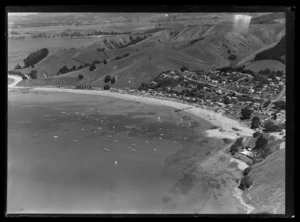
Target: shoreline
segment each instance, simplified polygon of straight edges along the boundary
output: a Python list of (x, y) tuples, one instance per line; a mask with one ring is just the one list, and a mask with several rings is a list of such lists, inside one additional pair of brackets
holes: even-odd
[[(154, 98), (145, 96), (125, 94), (114, 92), (101, 90), (99, 91), (84, 90), (74, 89), (54, 88), (40, 87), (25, 87), (16, 86), (8, 88), (12, 89), (31, 89), (32, 91), (57, 92), (62, 92), (79, 94), (94, 95), (105, 96), (112, 97), (120, 99), (125, 99), (145, 103), (152, 105), (159, 105), (166, 106), (181, 110), (188, 113), (193, 115), (198, 118), (201, 118), (221, 128), (215, 129), (209, 129), (204, 131), (204, 135), (207, 137), (213, 137), (218, 139), (222, 139), (226, 138), (234, 140), (241, 136), (252, 136), (253, 130), (244, 126), (236, 120), (228, 118), (220, 113), (217, 113), (211, 110), (206, 109), (187, 104), (160, 98)], [(237, 187), (231, 190), (232, 196), (237, 199), (240, 204), (246, 209), (246, 213), (250, 213), (253, 211), (253, 207), (249, 205), (243, 204), (245, 203), (242, 197), (242, 192), (243, 191), (239, 192)], [(234, 161), (238, 164), (237, 168), (242, 172), (248, 165), (242, 161), (239, 160), (232, 157), (230, 157), (230, 162)], [(239, 129), (239, 131), (233, 130), (232, 127)], [(221, 150), (225, 150), (227, 146)]]
[[(144, 96), (125, 94), (114, 92), (102, 90), (98, 91), (85, 90), (75, 89), (53, 88), (41, 87), (12, 87), (14, 88), (29, 88), (34, 91), (40, 91), (61, 92), (81, 94), (94, 95), (107, 96), (121, 99), (125, 99), (154, 105), (159, 105), (171, 107), (176, 109), (180, 109), (199, 118), (204, 119), (214, 125), (221, 127), (217, 129), (210, 129), (205, 131), (205, 136), (209, 137), (213, 137), (221, 139), (226, 138), (232, 139), (236, 139), (240, 136), (252, 136), (255, 131), (249, 128), (244, 126), (238, 121), (225, 116), (220, 113), (215, 112), (204, 108), (194, 106), (190, 104), (186, 104), (175, 101), (159, 98), (155, 98)], [(233, 128), (239, 129), (237, 130), (239, 131), (231, 129)]]

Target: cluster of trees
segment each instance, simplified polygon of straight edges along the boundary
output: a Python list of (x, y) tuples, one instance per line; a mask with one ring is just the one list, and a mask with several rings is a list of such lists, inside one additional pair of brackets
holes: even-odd
[(65, 65), (66, 66), (64, 66), (60, 69), (59, 70), (57, 73), (57, 75), (63, 74), (74, 71), (76, 70), (76, 66), (74, 64), (73, 67), (69, 68)]
[(35, 70), (31, 70), (28, 74), (28, 75), (30, 78), (31, 79), (37, 79), (37, 71)]
[(245, 66), (235, 67), (225, 66), (227, 67), (224, 67), (216, 69), (217, 70), (221, 72), (238, 72), (246, 74), (254, 75), (254, 72), (252, 70), (246, 69), (245, 70)]
[(108, 84), (110, 83), (111, 84), (115, 84), (116, 82), (116, 78), (114, 77), (109, 76), (111, 75), (106, 75), (104, 79), (104, 82), (107, 83), (104, 87), (104, 90), (108, 90), (112, 87)]
[(263, 128), (264, 126), (264, 130), (263, 131), (268, 133), (273, 132), (279, 132), (283, 129), (285, 128), (285, 124), (279, 125), (275, 123), (271, 120), (269, 120), (265, 122)]
[(258, 161), (260, 159), (264, 159), (273, 152), (271, 150), (267, 145), (268, 145), (268, 141), (267, 138), (264, 137), (264, 135), (260, 135), (256, 141), (255, 145), (253, 149), (256, 153), (256, 161)]
[(262, 70), (261, 69), (258, 73), (258, 74), (266, 76), (267, 78), (271, 78), (274, 79), (276, 77), (282, 77), (284, 74), (284, 72), (279, 70), (277, 71), (271, 71), (271, 70), (267, 68), (268, 69)]
[(36, 64), (43, 59), (49, 54), (49, 50), (46, 48), (42, 48), (44, 49), (37, 50), (37, 52), (35, 52), (31, 53), (28, 57), (24, 59), (25, 68), (31, 67), (33, 68), (35, 64)]

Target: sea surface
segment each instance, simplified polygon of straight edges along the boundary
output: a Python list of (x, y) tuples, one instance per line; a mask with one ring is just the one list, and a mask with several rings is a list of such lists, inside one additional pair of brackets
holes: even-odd
[(137, 102), (96, 95), (82, 95), (78, 94), (21, 90), (22, 91), (8, 93), (8, 143), (7, 212), (12, 213), (164, 213), (164, 198), (178, 179), (169, 167), (166, 171), (166, 159), (172, 155), (185, 150), (201, 149), (207, 143), (207, 139), (199, 133), (199, 129), (207, 129), (211, 127), (210, 123), (183, 112), (174, 112), (173, 108), (162, 106), (149, 105)]

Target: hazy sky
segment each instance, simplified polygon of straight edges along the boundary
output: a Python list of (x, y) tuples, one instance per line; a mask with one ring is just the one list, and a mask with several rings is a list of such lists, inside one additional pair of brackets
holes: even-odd
[(22, 13), (24, 12), (20, 13), (19, 12), (17, 13), (13, 13), (9, 12), (8, 15), (17, 16), (24, 16), (32, 14), (38, 14), (36, 13)]

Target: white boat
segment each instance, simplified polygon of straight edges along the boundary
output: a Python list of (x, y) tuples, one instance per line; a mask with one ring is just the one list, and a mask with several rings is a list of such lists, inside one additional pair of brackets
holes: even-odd
[(106, 151), (104, 152), (109, 152), (109, 149), (106, 148), (102, 150)]

